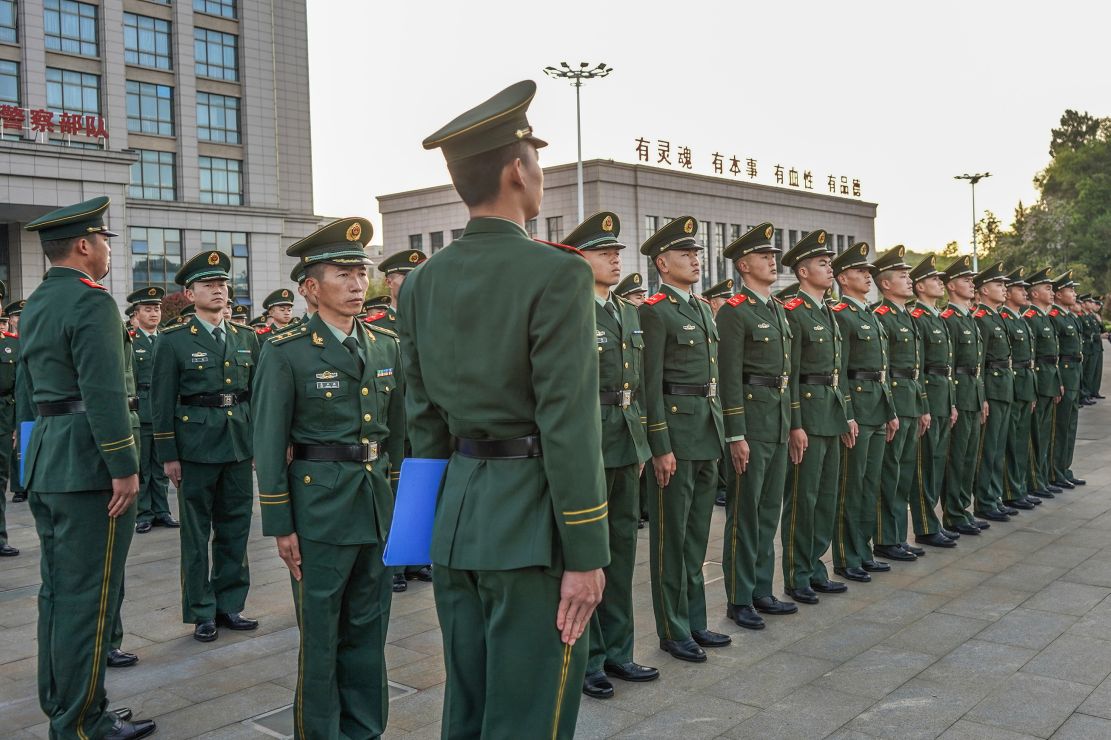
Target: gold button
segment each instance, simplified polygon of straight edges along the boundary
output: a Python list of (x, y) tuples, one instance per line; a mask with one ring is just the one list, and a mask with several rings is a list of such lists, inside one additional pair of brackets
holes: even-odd
[(812, 397), (812, 395), (810, 392), (806, 392), (804, 395), (804, 397), (808, 399)]
[(303, 476), (303, 481), (306, 485), (307, 484), (311, 483), (311, 476), (307, 475)]
[(326, 391), (325, 396), (327, 398), (331, 398), (332, 396), (333, 395), (331, 391)]
[(765, 343), (770, 341), (768, 337), (764, 337), (763, 340)]
[[(689, 342), (690, 345), (693, 345), (695, 341), (691, 340)], [(766, 338), (765, 341), (767, 341)]]
[(233, 411), (229, 410), (228, 409), (227, 414), (229, 417), (233, 416)]
[(370, 422), (372, 418), (371, 414), (368, 413), (363, 415), (363, 421), (366, 422)]
[(897, 387), (897, 381), (893, 381), (892, 383), (892, 387)]
[(625, 389), (629, 389), (630, 388), (630, 384), (627, 382), (623, 384), (623, 388)]
[(716, 363), (716, 358), (711, 357), (710, 359), (711, 363)]
[(360, 443), (365, 444), (369, 444), (369, 439), (367, 438), (361, 438), (360, 441)]
[(224, 366), (226, 367), (230, 366), (230, 361), (225, 361)]
[(954, 379), (956, 380), (954, 380), (954, 385), (955, 385), (959, 384), (959, 380)]
[(624, 364), (624, 368), (628, 369), (630, 367), (630, 363), (629, 362), (625, 362)]
[(602, 346), (598, 346), (597, 349), (598, 352), (602, 352), (603, 351), (603, 347)]
[(373, 466), (371, 464), (367, 464), (363, 466), (367, 472), (371, 472), (373, 470)]
[(672, 406), (671, 409), (672, 412), (675, 413), (678, 411), (677, 406)]
[(747, 400), (752, 400), (753, 397), (751, 393), (745, 395)]
[(368, 388), (365, 387), (361, 389), (361, 393), (363, 396), (367, 396), (369, 392)]
[(182, 417), (182, 421), (183, 421), (187, 422), (189, 419), (190, 418), (186, 415)]
[(819, 338), (818, 342), (823, 344), (824, 338)]
[(711, 382), (715, 383), (717, 382), (715, 377), (711, 377)]
[(860, 392), (862, 391), (862, 387), (861, 386), (857, 386), (855, 390), (858, 392)]
[(622, 344), (622, 350), (627, 349), (627, 345), (624, 341)]
[(230, 378), (226, 378), (225, 381), (226, 384), (230, 384), (232, 383), (232, 379)]

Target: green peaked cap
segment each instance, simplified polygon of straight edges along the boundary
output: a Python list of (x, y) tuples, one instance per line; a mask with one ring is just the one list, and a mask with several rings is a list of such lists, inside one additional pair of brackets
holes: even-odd
[(624, 277), (615, 287), (612, 291), (617, 295), (623, 297), (639, 292), (647, 293), (647, 288), (640, 273), (634, 272)]
[(403, 250), (387, 257), (380, 262), (377, 267), (378, 271), (387, 274), (398, 272), (410, 272), (429, 258), (421, 250), (409, 250)]
[(620, 232), (620, 220), (616, 213), (605, 211), (593, 215), (586, 219), (560, 241), (564, 244), (585, 251), (608, 249), (624, 249), (626, 245), (620, 242), (617, 238)]
[(1007, 279), (1007, 274), (1004, 268), (1004, 262), (997, 262), (982, 270), (973, 277), (974, 286), (979, 287), (989, 282), (1005, 282)]
[(160, 304), (165, 296), (165, 289), (159, 286), (146, 286), (135, 290), (127, 296), (126, 301), (132, 304)]
[(3, 307), (3, 313), (7, 316), (19, 316), (25, 308), (26, 299), (18, 299), (9, 303)]
[(267, 295), (262, 304), (264, 310), (267, 310), (273, 306), (284, 305), (292, 306), (294, 303), (294, 295), (292, 291), (287, 288), (282, 288), (274, 291)]
[(365, 300), (364, 301), (362, 307), (364, 311), (368, 311), (371, 309), (385, 309), (391, 305), (392, 299), (390, 295), (382, 295), (378, 296), (374, 296)]
[(704, 249), (695, 238), (698, 230), (698, 221), (690, 216), (683, 216), (673, 220), (666, 224), (649, 237), (640, 248), (640, 252), (653, 260), (659, 255), (667, 251), (697, 249)]
[(858, 268), (870, 269), (872, 266), (869, 259), (870, 246), (865, 242), (860, 242), (853, 245), (840, 254), (833, 258), (832, 263), (834, 275), (836, 276), (849, 269)]
[(723, 249), (723, 256), (730, 261), (734, 261), (751, 253), (764, 252), (781, 252), (782, 250), (774, 246), (773, 240), (775, 232), (774, 226), (769, 221), (758, 225), (736, 239)]
[(910, 265), (905, 262), (905, 254), (906, 250), (903, 245), (896, 245), (878, 256), (873, 262), (871, 269), (874, 276), (887, 270), (910, 269)]
[(1029, 275), (1026, 279), (1027, 284), (1031, 287), (1041, 284), (1050, 284), (1054, 281), (1050, 275), (1052, 267), (1046, 267)]
[(797, 294), (801, 287), (797, 281), (782, 288), (774, 293), (774, 295), (782, 300), (788, 298), (795, 296)]
[(712, 286), (701, 295), (708, 300), (714, 298), (728, 298), (732, 296), (734, 292), (734, 286), (735, 282), (733, 278), (728, 278)]
[(176, 284), (184, 286), (200, 281), (223, 279), (228, 279), (231, 263), (230, 257), (225, 253), (218, 251), (205, 251), (196, 255), (180, 268), (174, 279)]
[(910, 274), (911, 280), (916, 283), (931, 277), (942, 277), (944, 273), (936, 268), (936, 255), (930, 254), (925, 257), (916, 265), (911, 269)]
[(947, 282), (956, 278), (970, 276), (975, 274), (972, 268), (972, 258), (968, 255), (964, 255), (956, 258), (944, 271), (945, 279)]
[(1053, 287), (1056, 292), (1070, 287), (1075, 288), (1076, 284), (1073, 280), (1073, 270), (1068, 270), (1052, 281)]
[(356, 265), (369, 265), (370, 261), (366, 254), (365, 249), (373, 233), (373, 226), (367, 219), (360, 217), (349, 217), (334, 221), (289, 246), (286, 251), (287, 255), (297, 257), (303, 267), (315, 264)]
[(1026, 271), (1024, 267), (1018, 267), (1005, 277), (1007, 287), (1029, 287), (1029, 283), (1026, 281), (1025, 276)]
[(531, 80), (523, 80), (510, 86), (483, 102), (458, 116), (423, 141), (422, 145), (427, 150), (438, 148), (442, 149), (446, 161), (450, 163), (505, 146), (523, 140), (530, 141), (537, 149), (546, 146), (546, 142), (534, 136), (532, 128), (527, 119), (527, 110), (536, 92), (536, 83)]
[(782, 256), (782, 264), (788, 268), (805, 259), (821, 255), (830, 256), (835, 254), (828, 242), (827, 233), (824, 229), (818, 229), (809, 233), (801, 239)]
[(106, 227), (103, 216), (110, 203), (110, 199), (104, 195), (79, 203), (54, 210), (26, 224), (25, 230), (39, 233), (40, 241), (44, 242), (89, 235), (95, 233), (100, 233), (107, 237), (119, 236)]

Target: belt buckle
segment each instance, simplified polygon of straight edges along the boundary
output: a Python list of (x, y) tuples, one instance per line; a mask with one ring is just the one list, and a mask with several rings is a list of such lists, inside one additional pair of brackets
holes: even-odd
[(832, 382), (831, 387), (835, 388), (839, 388), (839, 371), (834, 370), (832, 374)]
[(981, 367), (977, 365), (974, 369), (975, 371), (972, 377), (976, 377), (976, 378), (980, 377), (981, 371)]
[(778, 381), (777, 388), (781, 391), (785, 390), (788, 386), (790, 377), (789, 375), (778, 375)]
[(718, 391), (718, 384), (715, 382), (709, 382), (706, 387), (706, 398), (713, 398), (717, 397)]
[(917, 381), (919, 378), (919, 370), (920, 369), (916, 368), (912, 370), (912, 380)]
[(221, 404), (220, 408), (227, 408), (234, 405), (235, 395), (234, 393), (220, 393)]
[(881, 384), (886, 382), (887, 378), (887, 371), (885, 370), (878, 371), (879, 377), (878, 379)]
[(1008, 358), (1008, 364), (1007, 368), (1009, 369), (1013, 369), (1013, 358)]
[(632, 394), (632, 390), (619, 390), (620, 396), (620, 404), (619, 404), (622, 409), (627, 409), (631, 404)]
[(953, 368), (947, 365), (946, 366), (946, 372), (945, 377), (948, 378), (952, 378), (953, 376)]
[(379, 456), (379, 443), (375, 441), (365, 443), (361, 443), (363, 455), (362, 463), (368, 463), (373, 462), (377, 460)]

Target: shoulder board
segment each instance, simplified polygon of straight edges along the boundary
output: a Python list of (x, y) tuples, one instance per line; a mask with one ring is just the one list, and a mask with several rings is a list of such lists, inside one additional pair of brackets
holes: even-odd
[(924, 308), (919, 307), (911, 311), (911, 315), (915, 318), (919, 318), (925, 314), (926, 312)]
[(387, 316), (387, 312), (383, 311), (380, 311), (366, 316), (363, 321), (368, 324), (375, 321), (379, 320)]
[(269, 343), (273, 345), (277, 345), (296, 338), (309, 336), (307, 325), (303, 325), (296, 329), (278, 333), (268, 339)]
[(1015, 315), (1008, 308), (1004, 306), (999, 309), (998, 314), (1002, 317), (1006, 319), (1014, 319)]
[(255, 330), (255, 334), (260, 335), (265, 335), (273, 332), (271, 327), (269, 326)]
[(745, 295), (738, 293), (729, 298), (726, 302), (727, 304), (735, 307), (743, 304), (747, 301)]
[(873, 309), (873, 312), (882, 315), (887, 314), (891, 310), (889, 306), (885, 304), (882, 304)]
[(973, 315), (976, 318), (980, 318), (984, 317), (987, 313), (985, 309), (981, 308), (976, 311)]
[(1032, 318), (1036, 316), (1037, 312), (1032, 308), (1021, 314), (1025, 318)]
[(1055, 308), (1053, 308), (1049, 311), (1048, 315), (1052, 317), (1054, 317), (1058, 316), (1060, 312)]
[(88, 278), (83, 277), (78, 280), (91, 288), (96, 288), (102, 290), (107, 291), (106, 287)]
[(13, 333), (5, 331), (2, 332), (4, 338), (11, 338), (13, 339), (18, 338), (18, 334)]
[(645, 305), (654, 305), (659, 302), (665, 299), (666, 295), (662, 292), (658, 292), (645, 300)]
[(848, 307), (848, 304), (843, 302), (839, 302), (831, 306), (831, 310), (835, 312), (839, 312), (843, 310)]
[(944, 318), (949, 318), (955, 315), (955, 311), (951, 308), (949, 308), (944, 311), (939, 315)]
[(367, 325), (365, 329), (397, 339), (399, 338), (397, 333), (393, 330), (378, 326), (374, 325)]
[[(132, 329), (128, 329), (128, 334), (131, 338), (135, 338), (136, 334), (136, 332)], [(5, 336), (7, 336), (7, 334), (5, 331)]]
[(174, 332), (184, 328), (189, 325), (187, 321), (184, 323), (177, 323), (160, 330), (159, 329), (159, 333), (164, 333), (166, 334)]
[(580, 250), (572, 246), (536, 239), (533, 240), (536, 242), (557, 248), (580, 256), (584, 256)]
[(789, 310), (793, 310), (803, 303), (803, 299), (796, 296), (783, 304), (785, 309)]

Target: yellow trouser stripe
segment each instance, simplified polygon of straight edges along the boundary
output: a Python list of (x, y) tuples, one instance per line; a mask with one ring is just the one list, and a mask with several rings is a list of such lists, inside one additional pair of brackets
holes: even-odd
[(562, 704), (568, 677), (572, 646), (565, 643), (560, 680), (557, 696), (553, 720), (551, 739), (555, 740), (558, 736), (559, 722), (561, 714)]
[(107, 611), (107, 605), (112, 567), (112, 558), (116, 529), (116, 518), (109, 517), (108, 530), (98, 614), (92, 665), (87, 695), (76, 722), (78, 735), (81, 740), (88, 740), (84, 728), (85, 717), (95, 696), (97, 685), (97, 676), (104, 660), (102, 649), (104, 643), (103, 634)]

